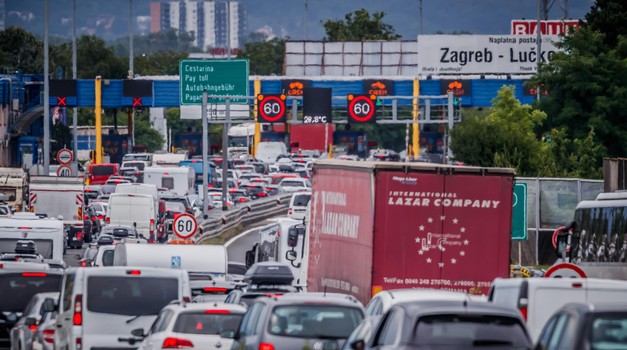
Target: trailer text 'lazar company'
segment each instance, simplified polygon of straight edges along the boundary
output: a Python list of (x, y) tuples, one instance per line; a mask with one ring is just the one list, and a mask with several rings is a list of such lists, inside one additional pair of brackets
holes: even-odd
[(327, 206), (347, 206), (346, 193), (336, 192), (321, 191), (314, 194), (314, 203), (317, 203), (319, 194), (320, 192), (322, 199), (322, 227), (321, 234), (334, 235), (350, 238), (357, 238), (360, 219), (359, 215), (352, 215), (330, 211)]

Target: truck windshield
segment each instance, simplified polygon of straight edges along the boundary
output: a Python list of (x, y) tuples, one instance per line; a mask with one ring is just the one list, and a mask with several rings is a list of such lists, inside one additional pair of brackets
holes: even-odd
[(132, 316), (135, 315), (157, 315), (162, 308), (167, 305), (170, 301), (179, 299), (178, 290), (179, 283), (178, 279), (172, 278), (151, 277), (101, 276), (92, 276), (88, 277), (87, 300), (87, 309), (92, 312)]
[(625, 236), (622, 232), (627, 232), (627, 200), (616, 200), (616, 205), (580, 208), (575, 211), (575, 215), (576, 229), (579, 234), (578, 244), (573, 244), (571, 255), (585, 262), (618, 262), (622, 261), (621, 255), (622, 249), (607, 249), (603, 251), (595, 249), (589, 249), (589, 247), (611, 246), (622, 247), (625, 242)]

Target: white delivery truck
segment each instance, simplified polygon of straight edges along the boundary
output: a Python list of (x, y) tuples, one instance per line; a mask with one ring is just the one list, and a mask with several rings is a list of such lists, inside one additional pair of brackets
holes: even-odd
[(158, 190), (156, 186), (152, 184), (138, 183), (124, 183), (116, 185), (115, 193), (124, 194), (142, 194), (151, 195), (153, 198), (155, 209), (155, 213), (158, 213), (159, 209), (159, 199)]
[(112, 193), (109, 198), (106, 219), (106, 224), (135, 226), (138, 234), (146, 239), (154, 239), (156, 221), (157, 215), (154, 204), (154, 200), (151, 195), (143, 194), (128, 194)]
[(150, 244), (132, 244), (122, 243), (115, 246), (113, 266), (155, 267), (187, 270), (189, 273), (197, 275), (209, 275), (213, 280), (220, 281), (225, 281), (227, 270), (227, 255), (226, 248), (222, 245)]
[(26, 195), (25, 191), (27, 187), (27, 174), (22, 168), (0, 168), (0, 193), (4, 194), (7, 199), (7, 204), (17, 211), (21, 210), (23, 208), (25, 196)]
[(0, 253), (11, 253), (15, 252), (17, 242), (21, 240), (30, 240), (35, 243), (36, 253), (42, 256), (45, 262), (54, 267), (65, 267), (63, 257), (65, 246), (65, 240), (63, 222), (54, 218), (46, 218), (44, 219), (37, 217), (34, 213), (21, 212), (16, 214), (11, 218), (0, 218)]
[(68, 227), (69, 231), (70, 240), (67, 244), (80, 248), (84, 240), (90, 242), (90, 237), (83, 238), (84, 233), (84, 223), (83, 219), (84, 207), (84, 177), (78, 177), (36, 176), (31, 176), (29, 187), (29, 211), (38, 214), (45, 214), (49, 217), (62, 219), (64, 224)]
[(269, 164), (274, 164), (277, 160), (278, 155), (287, 155), (288, 151), (285, 143), (281, 142), (260, 142), (257, 147), (255, 158), (263, 161)]
[(165, 188), (179, 195), (185, 196), (195, 193), (194, 185), (195, 181), (195, 173), (192, 167), (147, 167), (144, 171), (144, 184), (152, 184), (159, 188)]

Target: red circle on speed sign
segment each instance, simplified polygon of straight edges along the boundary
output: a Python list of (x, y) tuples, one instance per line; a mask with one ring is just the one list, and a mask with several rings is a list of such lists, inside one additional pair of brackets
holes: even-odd
[(179, 238), (186, 239), (192, 237), (196, 233), (198, 226), (197, 222), (194, 216), (188, 213), (182, 213), (175, 218), (172, 225), (173, 227), (173, 231)]
[[(375, 113), (375, 105), (371, 98), (367, 96), (363, 95), (356, 95), (349, 101), (348, 108), (348, 112), (351, 118), (358, 122), (365, 123), (371, 120)], [(355, 110), (359, 102), (359, 112)], [(365, 107), (368, 106), (368, 110), (364, 113)]]
[(544, 276), (546, 278), (557, 277), (582, 278), (587, 278), (586, 273), (578, 266), (571, 263), (560, 263), (550, 267), (545, 273)]
[[(259, 102), (259, 113), (262, 118), (267, 122), (271, 123), (280, 121), (284, 117), (285, 113), (285, 102), (280, 96), (274, 95), (265, 95), (263, 99)], [(275, 108), (276, 105), (279, 108)], [(265, 109), (268, 108), (268, 110)]]
[(60, 164), (65, 165), (71, 163), (73, 160), (73, 152), (68, 149), (63, 149), (59, 150), (57, 153), (57, 160)]

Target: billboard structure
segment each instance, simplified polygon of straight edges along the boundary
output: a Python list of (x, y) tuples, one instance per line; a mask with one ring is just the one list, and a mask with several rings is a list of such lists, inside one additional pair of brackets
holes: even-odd
[(284, 75), (291, 76), (416, 76), (417, 45), (416, 41), (379, 41), (357, 42), (332, 42), (310, 41), (287, 41), (286, 46)]
[[(541, 32), (542, 35), (554, 35), (567, 34), (569, 28), (577, 28), (580, 24), (580, 20), (542, 20), (540, 24)], [(511, 35), (536, 35), (537, 20), (531, 19), (517, 19), (511, 21)]]

